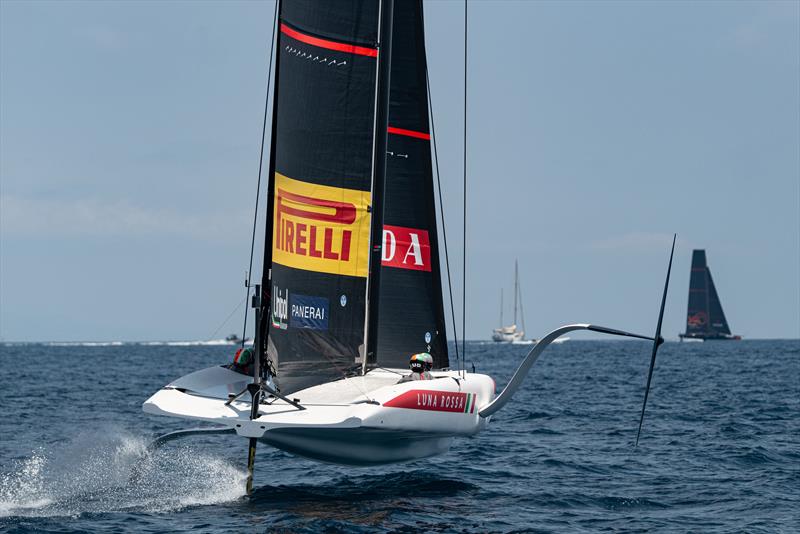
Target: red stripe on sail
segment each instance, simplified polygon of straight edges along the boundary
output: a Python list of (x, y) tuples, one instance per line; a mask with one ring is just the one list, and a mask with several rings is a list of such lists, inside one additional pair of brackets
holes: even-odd
[(378, 53), (377, 49), (353, 45), (314, 37), (297, 31), (282, 23), (281, 26), (281, 32), (299, 41), (315, 46), (327, 49), (348, 53), (372, 57), (377, 57)]
[(389, 126), (387, 130), (390, 134), (402, 135), (410, 137), (422, 139), (426, 140), (430, 140), (430, 134), (427, 133), (393, 127)]

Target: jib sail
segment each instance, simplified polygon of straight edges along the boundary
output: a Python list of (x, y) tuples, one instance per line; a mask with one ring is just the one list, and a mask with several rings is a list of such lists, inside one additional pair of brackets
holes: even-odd
[(395, 1), (393, 18), (389, 120), (383, 222), (383, 236), (380, 279), (376, 364), (383, 367), (406, 368), (411, 354), (426, 351), (433, 355), (435, 368), (449, 367), (444, 318), (431, 161), (422, 0)]
[(707, 265), (705, 250), (693, 250), (687, 316), (686, 337), (710, 337), (730, 335), (731, 333), (724, 315), (719, 298)]
[(721, 305), (711, 274), (710, 269), (707, 268), (709, 295), (709, 319), (710, 327), (713, 332), (727, 335), (732, 334), (730, 330), (723, 311)]
[[(322, 2), (297, 0), (280, 2), (271, 160), (272, 177), (268, 214), (269, 226), (265, 256), (265, 297), (270, 299), (267, 353), (281, 391), (285, 394), (342, 377), (361, 368), (358, 362), (363, 354), (366, 282), (368, 271), (371, 216), (370, 212), (378, 52), (379, 4), (377, 0), (339, 0)], [(271, 279), (266, 275), (271, 265)]]

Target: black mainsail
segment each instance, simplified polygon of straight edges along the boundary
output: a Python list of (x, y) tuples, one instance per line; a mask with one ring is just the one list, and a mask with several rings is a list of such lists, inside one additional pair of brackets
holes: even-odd
[(341, 377), (355, 370), (363, 351), (366, 289), (369, 265), (370, 215), (378, 50), (379, 4), (374, 0), (340, 0), (325, 2), (296, 0), (280, 2), (272, 134), (270, 208), (265, 254), (264, 287), (270, 301), (267, 354), (282, 392), (288, 393)]
[(295, 0), (280, 2), (273, 105), (272, 142), (262, 298), (267, 309), (260, 332), (279, 389), (285, 394), (376, 367), (406, 367), (411, 353), (431, 351), (437, 368), (448, 367), (432, 178), (422, 10), (421, 1), (361, 0)]
[(705, 250), (698, 249), (693, 251), (687, 314), (686, 332), (680, 335), (681, 338), (710, 339), (739, 339), (739, 336), (732, 335), (723, 311), (710, 271), (707, 264)]

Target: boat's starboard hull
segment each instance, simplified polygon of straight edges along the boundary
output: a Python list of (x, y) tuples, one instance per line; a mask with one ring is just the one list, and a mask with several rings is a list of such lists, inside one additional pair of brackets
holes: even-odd
[[(250, 420), (250, 404), (247, 396), (226, 406), (226, 398), (208, 396), (209, 392), (220, 392), (232, 389), (223, 383), (202, 391), (192, 391), (185, 377), (173, 383), (184, 387), (166, 386), (143, 404), (144, 412), (204, 421), (233, 429), (242, 437), (253, 437), (289, 452), (322, 461), (351, 465), (373, 465), (415, 460), (447, 451), (453, 437), (473, 435), (485, 427), (487, 420), (478, 415), (479, 408), (494, 400), (494, 380), (485, 375), (468, 373), (463, 376), (456, 372), (437, 373), (435, 380), (398, 383), (401, 374), (395, 371), (375, 370), (365, 376), (345, 379), (316, 386), (292, 394), (305, 409), (300, 411), (280, 400), (260, 406), (258, 419)], [(210, 369), (208, 375), (196, 374), (195, 379), (207, 389), (209, 376), (226, 376)]]

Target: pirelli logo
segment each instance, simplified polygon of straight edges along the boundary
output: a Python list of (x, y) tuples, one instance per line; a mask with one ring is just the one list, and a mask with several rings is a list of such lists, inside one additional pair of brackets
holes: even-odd
[(306, 183), (275, 173), (273, 261), (287, 267), (333, 274), (366, 277), (368, 272), (370, 227), (370, 216), (367, 210), (370, 200), (370, 192)]

